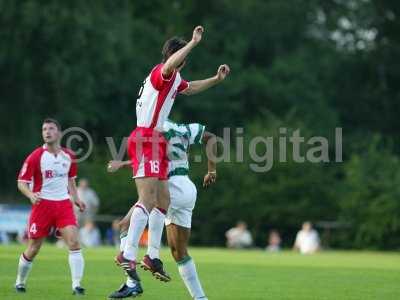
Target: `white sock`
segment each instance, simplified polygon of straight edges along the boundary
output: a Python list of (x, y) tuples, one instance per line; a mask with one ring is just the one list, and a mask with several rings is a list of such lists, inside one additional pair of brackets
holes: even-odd
[(30, 261), (27, 259), (26, 259), (24, 254), (21, 254), (19, 261), (17, 274), (16, 285), (23, 284), (25, 285), (26, 283), (27, 278), (32, 267), (32, 261)]
[(126, 245), (127, 236), (127, 232), (125, 231), (123, 232), (121, 232), (120, 237), (120, 251), (123, 252)]
[(124, 248), (123, 255), (126, 259), (131, 260), (136, 260), (139, 244), (140, 239), (147, 224), (149, 215), (145, 207), (140, 204), (136, 204), (131, 216), (130, 220), (130, 224), (126, 241), (126, 244)]
[(165, 218), (165, 212), (158, 208), (154, 208), (151, 212), (149, 218), (149, 229), (148, 246), (147, 253), (151, 259), (159, 258), (159, 253), (164, 226)]
[(194, 262), (192, 258), (188, 256), (185, 258), (180, 262), (178, 262), (178, 268), (180, 275), (184, 282), (192, 298), (197, 299), (207, 299), (201, 285), (199, 280)]
[(72, 284), (72, 289), (75, 289), (76, 287), (80, 287), (80, 282), (83, 276), (84, 268), (84, 261), (83, 257), (82, 252), (81, 250), (73, 250), (69, 251), (69, 264), (71, 272)]

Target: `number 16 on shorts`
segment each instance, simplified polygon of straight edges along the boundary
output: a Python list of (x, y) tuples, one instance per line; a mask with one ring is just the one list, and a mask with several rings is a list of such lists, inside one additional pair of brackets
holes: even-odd
[(151, 173), (155, 173), (158, 174), (160, 170), (160, 162), (158, 161), (151, 160), (149, 161), (150, 165)]

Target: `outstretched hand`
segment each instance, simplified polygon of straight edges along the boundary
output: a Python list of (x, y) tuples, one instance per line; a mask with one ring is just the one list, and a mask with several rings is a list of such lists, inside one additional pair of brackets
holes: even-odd
[(220, 65), (217, 71), (217, 75), (216, 75), (218, 80), (221, 81), (225, 79), (226, 77), (230, 72), (230, 67), (228, 65), (224, 64), (222, 65)]
[(202, 37), (202, 35), (204, 32), (204, 28), (201, 26), (196, 26), (193, 32), (192, 41), (193, 42), (196, 44), (197, 44), (201, 41)]
[(215, 183), (217, 175), (216, 172), (209, 172), (204, 176), (203, 187), (207, 187), (214, 183)]
[(123, 162), (122, 161), (112, 160), (110, 161), (109, 162), (107, 166), (107, 171), (111, 173), (115, 172), (123, 166)]

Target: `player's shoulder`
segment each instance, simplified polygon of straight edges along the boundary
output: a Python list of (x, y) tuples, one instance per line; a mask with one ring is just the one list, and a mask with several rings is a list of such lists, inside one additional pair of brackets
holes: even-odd
[(188, 131), (188, 124), (178, 123), (175, 122), (168, 119), (164, 123), (164, 129), (165, 131), (172, 130), (182, 133)]
[(150, 72), (151, 74), (155, 72), (161, 72), (161, 71), (163, 64), (164, 63), (158, 63), (160, 64), (156, 64), (155, 67), (154, 65)]
[(62, 147), (62, 151), (66, 154), (72, 159), (74, 159), (76, 157), (75, 152), (71, 149), (66, 147)]
[(36, 148), (26, 157), (31, 160), (38, 159), (41, 157), (45, 150), (46, 149), (42, 146), (40, 146)]
[(164, 134), (168, 141), (170, 138), (178, 136), (179, 137), (184, 137), (188, 135), (190, 133), (189, 130), (188, 126), (185, 124), (179, 124), (174, 122), (170, 120), (168, 120), (164, 122), (163, 130)]

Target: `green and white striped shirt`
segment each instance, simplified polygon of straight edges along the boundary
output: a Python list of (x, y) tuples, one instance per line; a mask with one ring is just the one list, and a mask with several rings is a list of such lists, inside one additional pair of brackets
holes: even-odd
[(188, 152), (190, 145), (195, 144), (201, 144), (203, 135), (205, 130), (205, 126), (197, 123), (183, 124), (178, 124), (168, 120), (164, 123), (163, 134), (168, 142), (168, 148), (167, 152), (169, 160), (168, 177), (176, 175), (187, 175), (189, 170)]

